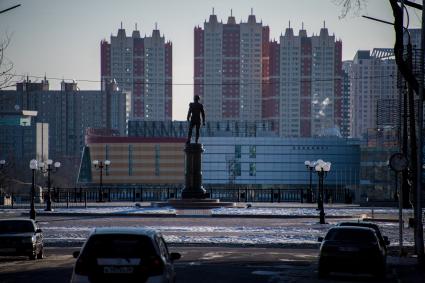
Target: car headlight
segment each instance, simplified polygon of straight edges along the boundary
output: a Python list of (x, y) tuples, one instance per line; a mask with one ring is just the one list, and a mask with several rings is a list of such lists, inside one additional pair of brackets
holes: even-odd
[(22, 243), (30, 243), (34, 244), (36, 241), (36, 237), (33, 235), (34, 236), (22, 239)]

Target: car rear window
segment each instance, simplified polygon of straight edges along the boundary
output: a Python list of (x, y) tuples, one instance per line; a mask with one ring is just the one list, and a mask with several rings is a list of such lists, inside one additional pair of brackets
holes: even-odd
[(348, 222), (344, 222), (339, 225), (341, 226), (350, 226), (365, 227), (373, 229), (377, 235), (380, 240), (382, 237), (379, 228), (375, 225), (373, 225), (365, 223)]
[(324, 240), (345, 241), (366, 242), (375, 242), (376, 238), (373, 232), (374, 231), (362, 229), (331, 229), (327, 234)]
[(19, 220), (15, 221), (0, 221), (0, 232), (1, 234), (14, 233), (16, 233), (35, 232), (35, 229), (33, 223), (29, 221), (22, 221)]
[(93, 235), (88, 241), (83, 251), (82, 256), (92, 258), (145, 258), (156, 254), (151, 240), (149, 237), (138, 235)]

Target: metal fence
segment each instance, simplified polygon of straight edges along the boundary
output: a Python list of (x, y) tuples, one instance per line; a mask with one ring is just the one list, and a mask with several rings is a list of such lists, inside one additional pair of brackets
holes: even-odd
[[(301, 189), (270, 189), (248, 188), (207, 188), (210, 198), (219, 199), (222, 201), (235, 202), (266, 202), (270, 203), (279, 202), (297, 202), (301, 203), (306, 202), (306, 197), (307, 190)], [(112, 188), (104, 187), (102, 198), (104, 202), (135, 202), (166, 201), (169, 199), (181, 198), (181, 188), (172, 187), (166, 188), (148, 188), (144, 187), (124, 188)], [(51, 193), (52, 201), (52, 207), (87, 207), (88, 203), (98, 202), (100, 193), (99, 188), (54, 188)], [(27, 208), (30, 204), (30, 196), (28, 192), (25, 194), (0, 194), (0, 208)], [(330, 203), (351, 203), (353, 198), (352, 192), (348, 189), (334, 190), (328, 190), (324, 189), (324, 201)], [(41, 208), (46, 206), (47, 194), (45, 191), (42, 195), (35, 195), (35, 204), (36, 208)], [(313, 202), (316, 202), (316, 195), (313, 195)]]

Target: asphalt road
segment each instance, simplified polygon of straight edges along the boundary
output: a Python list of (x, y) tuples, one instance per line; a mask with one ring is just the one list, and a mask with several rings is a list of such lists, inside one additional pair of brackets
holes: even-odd
[[(247, 282), (257, 283), (262, 282), (274, 283), (281, 282), (324, 282), (317, 279), (317, 249), (288, 249), (266, 248), (241, 248), (219, 247), (170, 247), (170, 251), (180, 252), (183, 256), (176, 264), (177, 282), (197, 283), (201, 282), (206, 283), (218, 282), (222, 283)], [(46, 248), (46, 257), (42, 260), (32, 261), (25, 258), (12, 258), (0, 257), (0, 282), (4, 283), (21, 282), (53, 282), (58, 283), (69, 282), (75, 260), (72, 256), (72, 252), (77, 248)], [(367, 275), (333, 274), (326, 282), (379, 282), (374, 278)], [(387, 277), (383, 282), (397, 282), (397, 279), (390, 268)]]

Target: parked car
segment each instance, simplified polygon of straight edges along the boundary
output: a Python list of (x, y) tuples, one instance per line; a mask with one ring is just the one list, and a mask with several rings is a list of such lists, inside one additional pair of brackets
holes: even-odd
[(332, 271), (360, 273), (367, 272), (379, 277), (384, 277), (386, 269), (386, 255), (385, 248), (382, 246), (374, 229), (365, 227), (345, 226), (339, 226), (329, 229), (324, 239), (319, 237), (321, 243), (319, 257), (318, 274), (320, 278), (324, 278)]
[(337, 226), (350, 226), (363, 227), (372, 228), (375, 232), (379, 240), (380, 244), (384, 247), (385, 251), (386, 255), (387, 253), (387, 247), (389, 246), (390, 242), (387, 236), (382, 236), (382, 234), (380, 230), (378, 225), (374, 223), (370, 222), (340, 222), (342, 223), (338, 223)]
[(0, 256), (27, 256), (33, 260), (43, 258), (43, 236), (42, 231), (34, 220), (28, 219), (7, 219), (3, 220), (0, 220)]
[(178, 253), (169, 253), (167, 246), (161, 234), (152, 229), (136, 228), (114, 227), (112, 228), (96, 228), (90, 235), (80, 251), (76, 251), (73, 255), (77, 260), (74, 267), (72, 276), (71, 283), (94, 282), (146, 282), (151, 283), (158, 282), (175, 282), (174, 261), (182, 256)]

